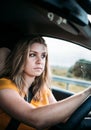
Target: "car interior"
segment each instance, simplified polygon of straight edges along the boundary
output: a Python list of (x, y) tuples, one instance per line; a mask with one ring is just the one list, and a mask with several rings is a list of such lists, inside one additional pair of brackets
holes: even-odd
[[(79, 45), (89, 50), (91, 50), (91, 23), (88, 17), (89, 16), (91, 15), (91, 0), (59, 0), (31, 0), (8, 0), (10, 1), (5, 0), (1, 0), (0, 3), (0, 48), (4, 47), (8, 48), (12, 51), (17, 41), (21, 38), (25, 36), (39, 35), (45, 37), (53, 38), (70, 42), (74, 44)], [(64, 90), (55, 86), (52, 89), (53, 93), (57, 100), (61, 100), (70, 96), (75, 93), (68, 90)], [(88, 116), (90, 119), (91, 114), (89, 112)]]

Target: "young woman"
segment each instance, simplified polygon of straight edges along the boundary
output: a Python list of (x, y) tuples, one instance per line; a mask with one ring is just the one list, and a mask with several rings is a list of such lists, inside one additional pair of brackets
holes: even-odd
[[(41, 37), (35, 37), (31, 38), (25, 38), (19, 41), (14, 49), (10, 54), (5, 63), (5, 67), (0, 71), (0, 119), (0, 130), (7, 130), (11, 128), (14, 130), (14, 129), (11, 124), (12, 124), (12, 119), (13, 117), (13, 121), (17, 121), (18, 120), (18, 126), (17, 130), (22, 130), (20, 129), (27, 130), (32, 130), (33, 128), (38, 129), (42, 129), (49, 128), (59, 123), (63, 123), (65, 124), (71, 116), (86, 100), (90, 98), (91, 92), (91, 87), (90, 87), (83, 91), (79, 93), (61, 101), (56, 101), (56, 100), (51, 91), (50, 86), (50, 72), (48, 62), (48, 53), (47, 46), (44, 39)], [(32, 100), (30, 101), (31, 97), (30, 97), (32, 94)], [(14, 126), (15, 122), (14, 122), (13, 126)]]

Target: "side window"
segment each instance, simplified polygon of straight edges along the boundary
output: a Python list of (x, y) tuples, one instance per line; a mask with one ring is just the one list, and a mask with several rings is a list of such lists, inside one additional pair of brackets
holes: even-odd
[(91, 79), (91, 50), (90, 50), (86, 48), (81, 46), (74, 43), (68, 42), (63, 40), (52, 38), (44, 37), (48, 46), (49, 59), (49, 63), (51, 67), (52, 77), (52, 86), (61, 87), (59, 88), (70, 90), (68, 91), (77, 92), (82, 91), (82, 90), (91, 85), (90, 81)]

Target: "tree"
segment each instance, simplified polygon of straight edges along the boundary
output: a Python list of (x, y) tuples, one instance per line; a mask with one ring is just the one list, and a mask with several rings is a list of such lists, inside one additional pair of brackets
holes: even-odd
[(75, 76), (78, 77), (84, 78), (88, 80), (90, 80), (91, 78), (91, 61), (88, 61), (84, 59), (82, 59), (78, 60), (71, 68), (69, 68), (68, 72), (69, 72)]

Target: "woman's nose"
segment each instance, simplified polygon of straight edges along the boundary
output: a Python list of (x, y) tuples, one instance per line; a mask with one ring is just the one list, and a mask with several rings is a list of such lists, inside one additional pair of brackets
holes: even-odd
[(42, 63), (42, 59), (41, 56), (38, 56), (37, 59), (37, 63)]

